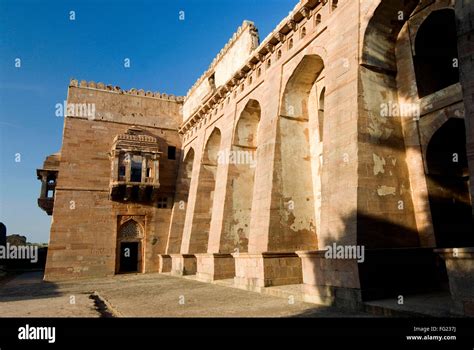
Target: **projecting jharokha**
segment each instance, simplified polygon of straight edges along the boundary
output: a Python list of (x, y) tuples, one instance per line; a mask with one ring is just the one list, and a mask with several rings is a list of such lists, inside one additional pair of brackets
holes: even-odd
[(196, 276), (201, 280), (233, 279), (236, 286), (256, 290), (276, 285), (301, 284), (306, 301), (357, 308), (365, 300), (418, 292), (450, 289), (459, 314), (474, 314), (474, 242), (472, 205), (474, 186), (474, 106), (472, 22), (465, 7), (474, 5), (465, 1), (443, 0), (302, 0), (263, 41), (259, 39), (256, 26), (246, 20), (184, 97), (133, 89), (127, 91), (101, 83), (70, 80), (61, 152), (47, 157), (43, 167), (37, 171), (42, 184), (39, 206), (53, 216), (45, 279), (54, 280), (108, 276), (125, 272), (158, 272)]

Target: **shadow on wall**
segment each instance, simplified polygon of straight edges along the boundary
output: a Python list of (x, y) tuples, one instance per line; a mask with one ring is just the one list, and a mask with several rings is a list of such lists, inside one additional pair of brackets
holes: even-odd
[(426, 177), (429, 197), (426, 202), (430, 207), (437, 247), (441, 248), (474, 246), (474, 226), (469, 189), (469, 172), (466, 148), (466, 131), (464, 119), (450, 118), (434, 133), (428, 145), (426, 155)]
[[(426, 248), (420, 248), (418, 241), (418, 233), (401, 225), (392, 223), (384, 219), (354, 211), (353, 213), (343, 218), (343, 230), (349, 230), (357, 217), (358, 237), (357, 245), (364, 248), (364, 261), (357, 264), (357, 269), (360, 286), (362, 301), (393, 297), (405, 295), (449, 290), (446, 268), (443, 260), (433, 251), (434, 247)], [(320, 265), (313, 261), (312, 271), (314, 271), (315, 277), (329, 276), (335, 287), (346, 288), (353, 291), (354, 281), (353, 268), (355, 261), (350, 261), (345, 257), (340, 260), (326, 266), (333, 266), (331, 270), (322, 271)], [(334, 244), (348, 246), (348, 242), (341, 242), (336, 239)], [(337, 306), (340, 300), (336, 300), (330, 305)], [(330, 240), (326, 240), (327, 244), (332, 244)], [(411, 246), (410, 242), (418, 242)]]

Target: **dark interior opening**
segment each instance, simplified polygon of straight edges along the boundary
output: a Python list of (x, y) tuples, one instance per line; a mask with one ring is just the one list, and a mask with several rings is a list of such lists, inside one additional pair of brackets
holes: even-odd
[(435, 235), (438, 247), (455, 247), (472, 246), (474, 242), (474, 237), (471, 206), (469, 191), (469, 175), (466, 150), (466, 133), (463, 119), (451, 118), (433, 135), (427, 149), (426, 159), (428, 172), (427, 177), (430, 206)]
[(138, 254), (139, 242), (120, 242), (120, 259), (119, 272), (122, 273), (138, 272)]
[(455, 63), (458, 58), (456, 28), (454, 11), (450, 9), (445, 9), (432, 12), (420, 27), (415, 40), (415, 49), (414, 64), (419, 97), (424, 97), (458, 82), (459, 82), (459, 68)]
[(132, 160), (131, 169), (131, 182), (141, 182), (142, 170), (142, 164), (141, 159), (138, 161)]
[(177, 159), (176, 158), (176, 147), (174, 146), (168, 146), (168, 159), (173, 160)]

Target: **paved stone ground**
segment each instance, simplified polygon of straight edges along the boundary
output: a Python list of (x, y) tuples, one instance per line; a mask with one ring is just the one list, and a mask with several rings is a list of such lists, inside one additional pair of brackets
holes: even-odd
[[(188, 279), (157, 274), (135, 275), (122, 275), (109, 278), (56, 283), (42, 282), (42, 272), (28, 272), (0, 284), (0, 317), (101, 317), (108, 311), (115, 316), (136, 317), (280, 317), (350, 317), (367, 315), (347, 312), (334, 308), (322, 307), (312, 304), (295, 301), (294, 304), (289, 304), (287, 299), (275, 297)], [(70, 303), (72, 297), (75, 298), (75, 305)], [(95, 292), (98, 297), (90, 297)]]

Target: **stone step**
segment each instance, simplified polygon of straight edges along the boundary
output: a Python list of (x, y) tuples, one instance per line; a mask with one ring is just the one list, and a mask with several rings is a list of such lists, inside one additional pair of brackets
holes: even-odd
[(398, 300), (395, 296), (394, 298), (369, 301), (364, 303), (364, 311), (375, 316), (392, 316), (427, 317), (457, 317), (462, 316), (452, 312), (454, 306), (449, 292), (436, 292), (432, 293), (427, 293), (416, 295), (409, 295), (404, 297), (403, 304), (398, 304)]

